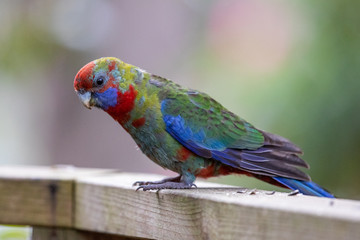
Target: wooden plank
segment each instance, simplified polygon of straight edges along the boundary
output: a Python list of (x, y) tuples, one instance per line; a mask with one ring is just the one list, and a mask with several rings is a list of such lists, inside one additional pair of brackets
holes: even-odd
[[(277, 193), (270, 195), (262, 191), (252, 194), (234, 187), (198, 182), (198, 189), (178, 190), (166, 190), (146, 192), (141, 191), (135, 192), (132, 182), (139, 180), (160, 180), (162, 176), (120, 173), (110, 170), (88, 169), (80, 169), (69, 167), (21, 167), (0, 167), (0, 224), (19, 224), (37, 226), (54, 226), (59, 232), (56, 239), (109, 239), (118, 235), (132, 237), (164, 239), (239, 239), (311, 239), (360, 239), (360, 202), (351, 200), (318, 198), (299, 195), (290, 197), (285, 193)], [(49, 237), (50, 229), (35, 227), (35, 236)], [(58, 227), (70, 227), (64, 229)]]
[(57, 226), (69, 227), (73, 225), (73, 210), (74, 180), (77, 176), (92, 175), (96, 173), (104, 172), (106, 170), (92, 169), (79, 169), (69, 166), (39, 167), (22, 166), (0, 166), (0, 223), (5, 224), (30, 225)]
[(97, 177), (86, 177), (78, 179), (76, 189), (75, 228), (80, 229), (111, 233), (137, 237), (164, 239), (239, 239), (297, 239), (360, 239), (360, 201), (311, 197), (299, 195), (295, 196), (289, 196), (285, 193), (276, 193), (272, 196), (260, 191), (256, 194), (238, 193), (239, 188), (227, 188), (209, 187), (205, 184), (199, 183), (198, 189), (180, 190), (166, 190), (147, 192), (140, 191), (135, 192), (131, 184), (137, 180), (158, 180), (159, 178), (143, 175), (127, 174), (110, 174)]
[(104, 233), (100, 233), (88, 231), (84, 231), (67, 228), (59, 228), (39, 227), (33, 227), (32, 240), (50, 240), (48, 239), (55, 240), (129, 240), (144, 239), (142, 238), (135, 238), (118, 235), (108, 234)]

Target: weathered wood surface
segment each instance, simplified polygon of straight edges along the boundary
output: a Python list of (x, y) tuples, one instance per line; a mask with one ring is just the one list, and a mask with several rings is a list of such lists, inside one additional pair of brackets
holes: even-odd
[[(197, 183), (199, 189), (177, 190), (166, 190), (146, 192), (140, 191), (136, 192), (131, 183), (138, 180), (160, 180), (161, 176), (122, 173), (107, 170), (54, 168), (0, 167), (0, 224), (25, 224), (39, 226), (67, 227), (71, 229), (58, 229), (59, 233), (55, 239), (79, 239), (91, 239), (91, 232), (111, 234), (133, 237), (164, 239), (326, 239), (360, 239), (360, 202), (351, 200), (318, 198), (299, 195), (290, 197), (285, 193), (277, 193), (270, 195), (263, 191), (251, 194), (238, 188), (201, 182)], [(39, 237), (50, 233), (51, 228), (35, 228), (34, 239), (47, 239)], [(57, 186), (54, 197), (52, 191), (52, 185)]]
[(84, 176), (88, 174), (92, 176), (106, 172), (106, 170), (92, 169), (77, 169), (72, 167), (62, 166), (47, 167), (15, 166), (0, 166), (0, 223), (5, 224), (51, 226), (69, 227), (73, 226), (73, 217), (74, 203), (73, 199), (75, 182), (76, 177)]
[(60, 228), (38, 227), (34, 227), (33, 230), (32, 240), (140, 240), (145, 238), (135, 238), (127, 236), (116, 235), (112, 234), (94, 232), (78, 230), (67, 228)]
[[(289, 196), (284, 193), (277, 193), (268, 196), (265, 192), (259, 192), (254, 195), (247, 193), (238, 193), (239, 188), (204, 187), (200, 182), (197, 189), (181, 190), (162, 190), (158, 192), (135, 192), (131, 185), (134, 181), (154, 179), (146, 175), (125, 174), (104, 175), (97, 178), (82, 178), (78, 183), (76, 189), (76, 203), (75, 224), (76, 228), (108, 232), (140, 237), (163, 239), (281, 239), (360, 239), (360, 202), (348, 200), (318, 198), (299, 195), (295, 196)], [(88, 217), (90, 212), (93, 217)]]

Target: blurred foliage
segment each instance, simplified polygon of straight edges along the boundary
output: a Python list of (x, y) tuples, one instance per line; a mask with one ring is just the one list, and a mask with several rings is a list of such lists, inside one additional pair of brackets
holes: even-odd
[[(4, 1), (0, 3), (0, 18), (2, 25), (0, 32), (0, 80), (3, 85), (0, 91), (1, 123), (8, 123), (17, 118), (19, 123), (0, 127), (0, 144), (0, 156), (5, 163), (12, 155), (8, 149), (22, 149), (22, 155), (16, 155), (14, 162), (25, 158), (32, 162), (67, 163), (90, 167), (120, 167), (124, 170), (139, 171), (158, 171), (159, 167), (148, 164), (145, 159), (139, 160), (139, 153), (130, 156), (129, 146), (122, 142), (124, 153), (122, 162), (116, 160), (117, 152), (108, 153), (113, 147), (113, 137), (107, 134), (124, 134), (118, 131), (109, 131), (105, 123), (98, 132), (88, 131), (98, 120), (97, 116), (89, 119), (86, 111), (78, 112), (81, 107), (72, 91), (72, 79), (78, 68), (90, 60), (101, 56), (112, 55), (183, 84), (207, 92), (230, 109), (261, 129), (282, 135), (292, 140), (304, 150), (304, 157), (311, 166), (309, 173), (314, 181), (335, 193), (339, 197), (360, 199), (360, 190), (356, 183), (360, 181), (360, 111), (360, 27), (360, 2), (352, 0), (308, 1), (261, 0), (225, 1), (153, 1), (150, 5), (137, 1), (93, 1), (89, 4), (64, 0), (45, 4), (41, 1)], [(274, 189), (249, 178), (224, 177), (217, 181), (251, 187)], [(108, 148), (88, 148), (97, 140), (92, 136), (97, 136)], [(98, 159), (110, 159), (107, 165)], [(66, 15), (68, 9), (72, 9), (71, 14)]]
[[(359, 9), (360, 3), (355, 1), (329, 1), (312, 9), (311, 14), (313, 20), (314, 30), (313, 42), (308, 51), (304, 52), (299, 59), (293, 62), (286, 72), (286, 77), (294, 79), (294, 84), (290, 90), (292, 94), (291, 100), (284, 107), (289, 110), (289, 119), (286, 115), (288, 121), (295, 123), (299, 145), (303, 147), (306, 156), (312, 167), (313, 178), (334, 191), (339, 197), (347, 194), (360, 196), (360, 189), (356, 187), (356, 182), (360, 182), (360, 176), (358, 172), (360, 168), (360, 112), (360, 96), (358, 92), (360, 88), (360, 30), (357, 26), (360, 22), (360, 16), (355, 9)], [(273, 127), (278, 129), (289, 126), (278, 123)], [(288, 131), (292, 131), (290, 126)]]
[(54, 53), (54, 41), (51, 40), (49, 34), (30, 23), (25, 21), (20, 21), (15, 23), (13, 27), (10, 31), (8, 37), (2, 41), (2, 51), (0, 55), (0, 59), (1, 65), (2, 70), (9, 72), (13, 74), (18, 74), (22, 72), (35, 67), (41, 65), (43, 66), (47, 59), (48, 61)]
[[(317, 6), (312, 2), (304, 3), (309, 24), (311, 24), (312, 32), (310, 44), (298, 43), (287, 62), (280, 71), (269, 76), (268, 82), (258, 81), (265, 76), (253, 76), (253, 83), (247, 85), (244, 90), (244, 81), (248, 81), (249, 77), (231, 90), (227, 86), (223, 90), (224, 76), (239, 77), (237, 73), (229, 74), (229, 68), (221, 67), (221, 73), (213, 73), (219, 70), (218, 60), (206, 60), (212, 67), (206, 78), (213, 79), (218, 88), (224, 91), (232, 91), (231, 96), (236, 95), (235, 91), (242, 91), (238, 95), (238, 102), (229, 104), (231, 109), (238, 109), (235, 113), (248, 112), (251, 117), (251, 121), (262, 128), (285, 136), (301, 146), (305, 153), (304, 157), (311, 165), (310, 174), (315, 181), (334, 192), (338, 197), (347, 197), (360, 198), (360, 189), (356, 186), (356, 182), (360, 182), (360, 177), (358, 173), (360, 169), (360, 108), (360, 29), (358, 25), (360, 21), (360, 16), (357, 11), (360, 6), (360, 2), (350, 1), (330, 1), (323, 3)], [(218, 182), (273, 189), (275, 187), (262, 184), (255, 180), (247, 179), (238, 179), (231, 176), (217, 180)], [(256, 109), (249, 110), (244, 109), (244, 104)], [(201, 66), (207, 68), (206, 64)]]
[(15, 226), (0, 226), (0, 240), (27, 240), (31, 239), (31, 230), (29, 227)]

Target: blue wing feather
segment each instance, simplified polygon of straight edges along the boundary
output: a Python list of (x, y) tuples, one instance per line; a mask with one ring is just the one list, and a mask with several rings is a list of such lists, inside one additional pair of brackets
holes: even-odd
[[(242, 140), (250, 144), (254, 140), (241, 138), (245, 136), (243, 135), (237, 138), (235, 133), (231, 130), (227, 133), (218, 131), (217, 134), (211, 133), (211, 137), (206, 131), (209, 127), (206, 122), (194, 124), (192, 116), (186, 115), (186, 119), (183, 118), (180, 110), (176, 111), (172, 109), (171, 114), (168, 113), (171, 106), (171, 100), (163, 100), (161, 107), (164, 122), (168, 133), (189, 150), (198, 155), (205, 158), (210, 158), (232, 167), (247, 171), (257, 175), (262, 175), (271, 177), (281, 184), (291, 189), (297, 189), (304, 194), (317, 196), (334, 197), (332, 195), (310, 180), (309, 176), (294, 166), (309, 167), (304, 161), (296, 155), (302, 151), (286, 139), (276, 135), (261, 132), (265, 137), (264, 143), (256, 148), (248, 149), (240, 144)], [(249, 124), (245, 122), (245, 131), (251, 132), (252, 131), (258, 131)]]

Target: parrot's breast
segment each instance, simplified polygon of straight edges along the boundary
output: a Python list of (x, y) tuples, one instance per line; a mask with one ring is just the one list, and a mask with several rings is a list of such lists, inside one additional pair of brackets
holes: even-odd
[(131, 117), (131, 115), (130, 115), (134, 108), (135, 104), (135, 100), (138, 93), (131, 84), (128, 90), (123, 93), (121, 91), (117, 91), (117, 104), (113, 106), (111, 106), (104, 110), (118, 122), (123, 126), (128, 122)]

